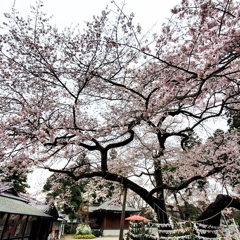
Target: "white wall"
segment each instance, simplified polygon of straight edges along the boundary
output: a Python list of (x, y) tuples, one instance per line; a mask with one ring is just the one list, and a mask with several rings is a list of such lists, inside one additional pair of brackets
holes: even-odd
[[(120, 234), (120, 230), (118, 229), (112, 229), (110, 230), (103, 230), (103, 236), (119, 236)], [(123, 234), (125, 234), (130, 230), (127, 229), (125, 230), (124, 230)]]

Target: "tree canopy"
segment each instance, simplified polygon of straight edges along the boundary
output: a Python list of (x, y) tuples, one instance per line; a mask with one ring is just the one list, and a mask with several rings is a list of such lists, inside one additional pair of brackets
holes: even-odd
[[(114, 5), (116, 11), (103, 10), (101, 16), (94, 17), (93, 22), (87, 22), (85, 30), (68, 28), (61, 32), (54, 26), (50, 26), (48, 17), (41, 12), (41, 1), (32, 11), (31, 15), (25, 19), (15, 12), (6, 15), (8, 22), (1, 31), (0, 40), (0, 133), (1, 165), (9, 166), (18, 171), (25, 168), (42, 167), (53, 172), (66, 174), (74, 180), (97, 177), (125, 185), (144, 199), (151, 207), (165, 210), (165, 193), (183, 190), (201, 190), (195, 187), (201, 180), (212, 178), (226, 185), (230, 185), (233, 177), (239, 172), (239, 145), (235, 144), (239, 139), (239, 133), (233, 131), (188, 147), (189, 140), (195, 131), (202, 139), (204, 125), (211, 119), (218, 119), (228, 111), (239, 111), (240, 39), (240, 4), (235, 0), (184, 0), (172, 10), (173, 17), (163, 25), (160, 33), (146, 34), (141, 32), (141, 27), (134, 24), (134, 14), (124, 15), (124, 8)], [(83, 152), (90, 160), (85, 164), (75, 164)], [(168, 218), (158, 215), (159, 221), (164, 222)], [(114, 150), (115, 157), (111, 159), (110, 150)], [(195, 198), (202, 198), (205, 194), (196, 194)]]

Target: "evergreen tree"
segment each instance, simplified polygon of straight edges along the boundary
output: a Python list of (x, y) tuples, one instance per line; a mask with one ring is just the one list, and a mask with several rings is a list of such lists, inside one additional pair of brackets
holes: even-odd
[[(63, 204), (59, 206), (61, 212), (68, 215), (68, 216), (71, 221), (71, 228), (70, 232), (72, 232), (73, 228), (73, 220), (77, 218), (77, 212), (83, 202), (83, 201), (81, 194), (82, 190), (83, 192), (84, 184), (79, 184), (72, 179), (68, 177), (64, 176), (58, 176), (60, 175), (55, 173), (49, 178), (43, 188), (45, 190), (44, 191), (48, 192), (47, 195), (46, 201), (49, 202), (51, 198), (52, 199), (56, 199), (61, 198), (64, 202)], [(61, 184), (61, 188), (54, 188), (54, 184), (57, 184)]]
[(227, 116), (228, 116), (228, 123), (229, 129), (230, 131), (236, 129), (238, 131), (240, 131), (240, 112), (234, 111), (230, 112)]
[[(2, 167), (0, 170), (0, 176), (1, 182), (12, 182), (14, 187), (15, 188), (17, 192), (22, 193), (27, 193), (27, 188), (31, 187), (27, 184), (27, 175), (29, 172), (28, 170), (26, 173), (22, 172), (18, 172), (17, 170), (12, 170), (12, 167)], [(9, 171), (13, 172), (11, 173), (13, 174), (8, 174), (8, 172)], [(9, 170), (7, 171), (5, 170)]]

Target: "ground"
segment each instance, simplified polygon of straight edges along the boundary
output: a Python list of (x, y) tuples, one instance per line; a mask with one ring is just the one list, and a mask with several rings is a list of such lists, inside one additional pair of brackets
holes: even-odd
[[(95, 238), (95, 240), (118, 240), (119, 238), (119, 236), (112, 236), (110, 237), (103, 237)], [(61, 239), (68, 240), (74, 240), (73, 236), (75, 235), (71, 234), (69, 235), (64, 235), (66, 236)]]

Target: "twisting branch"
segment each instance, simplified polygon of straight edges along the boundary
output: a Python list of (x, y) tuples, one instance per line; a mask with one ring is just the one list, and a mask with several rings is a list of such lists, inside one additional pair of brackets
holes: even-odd
[(154, 193), (159, 191), (163, 189), (174, 190), (181, 190), (187, 187), (188, 185), (197, 180), (203, 179), (212, 175), (216, 173), (218, 173), (222, 171), (226, 166), (221, 166), (223, 167), (217, 167), (211, 170), (204, 176), (198, 175), (191, 178), (187, 180), (183, 183), (178, 186), (171, 186), (167, 184), (162, 184), (162, 185), (157, 187), (153, 189), (149, 192), (149, 195), (153, 195)]

